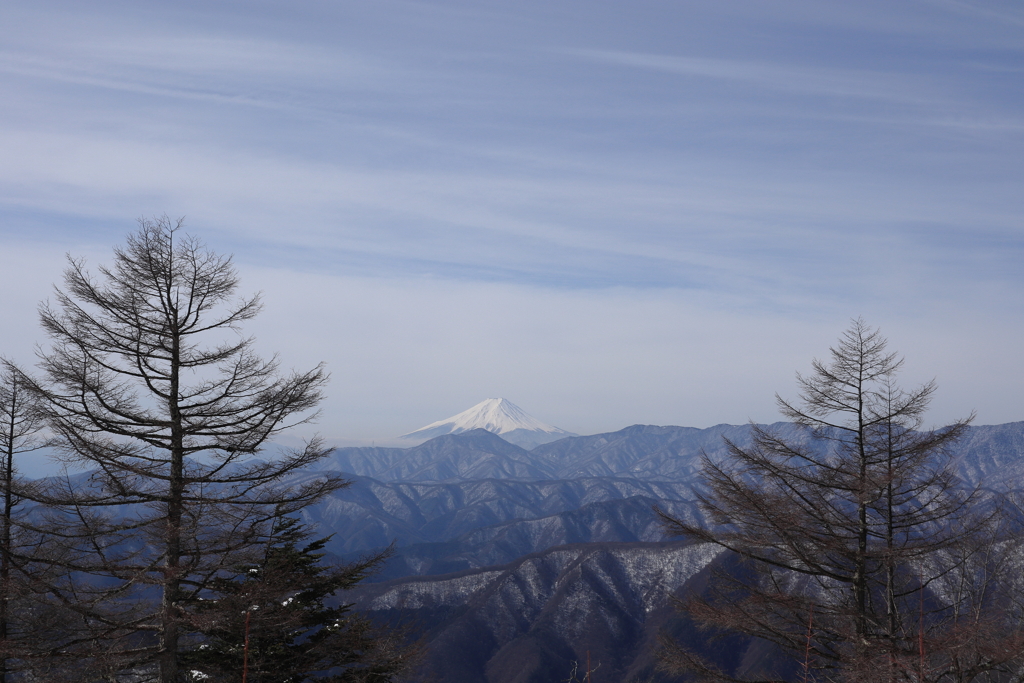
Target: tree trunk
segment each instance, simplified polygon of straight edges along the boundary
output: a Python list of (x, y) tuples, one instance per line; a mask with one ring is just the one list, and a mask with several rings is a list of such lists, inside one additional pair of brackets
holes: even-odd
[(6, 650), (9, 636), (9, 603), (11, 596), (11, 571), (12, 517), (14, 504), (13, 495), (13, 474), (18, 393), (17, 386), (17, 378), (13, 377), (9, 409), (6, 439), (3, 445), (4, 453), (3, 488), (4, 486), (3, 514), (0, 524), (0, 575), (0, 646), (5, 647), (5, 652), (0, 653), (0, 683), (7, 683), (9, 670)]
[(180, 572), (184, 483), (184, 429), (179, 399), (180, 386), (181, 342), (179, 331), (179, 321), (169, 281), (164, 293), (171, 318), (171, 342), (169, 373), (168, 405), (171, 429), (169, 454), (170, 464), (168, 490), (165, 550), (166, 554), (165, 563), (166, 579), (162, 586), (160, 683), (176, 683), (178, 675), (179, 617), (177, 604), (180, 590)]

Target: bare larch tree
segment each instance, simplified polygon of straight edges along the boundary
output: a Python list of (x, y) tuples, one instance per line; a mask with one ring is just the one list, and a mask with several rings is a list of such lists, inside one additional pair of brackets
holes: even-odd
[(181, 221), (142, 220), (123, 248), (115, 248), (113, 263), (92, 276), (83, 262), (70, 257), (62, 288), (40, 310), (42, 325), (52, 343), (40, 353), (40, 379), (30, 381), (63, 459), (90, 473), (57, 477), (35, 498), (49, 509), (46, 533), (47, 557), (65, 570), (63, 582), (50, 591), (78, 614), (81, 634), (65, 637), (62, 654), (79, 655), (110, 675), (128, 671), (134, 680), (181, 681), (180, 654), (190, 644), (187, 614), (219, 572), (250, 560), (278, 516), (297, 510), (346, 484), (335, 475), (304, 477), (301, 484), (288, 485), (287, 477), (329, 454), (316, 438), (302, 448), (271, 459), (256, 457), (270, 436), (312, 418), (328, 376), (321, 365), (307, 372), (279, 373), (277, 358), (262, 359), (253, 352), (253, 339), (240, 335), (239, 326), (260, 312), (260, 297), (235, 298), (238, 280), (230, 258), (219, 256), (181, 230)]
[[(754, 425), (749, 448), (727, 441), (728, 455), (720, 460), (703, 457), (703, 487), (698, 497), (707, 526), (661, 515), (670, 532), (717, 545), (739, 555), (745, 571), (719, 574), (707, 596), (689, 598), (684, 607), (703, 627), (747, 634), (774, 643), (802, 665), (805, 680), (949, 680), (950, 652), (939, 652), (950, 630), (941, 628), (954, 608), (950, 591), (938, 588), (977, 573), (979, 558), (1002, 542), (998, 509), (993, 500), (963, 486), (957, 477), (949, 447), (968, 429), (969, 417), (935, 430), (921, 430), (923, 416), (936, 386), (931, 382), (907, 392), (894, 383), (903, 360), (886, 350), (887, 341), (858, 318), (844, 334), (826, 362), (814, 360), (810, 376), (798, 376), (799, 403), (775, 397), (791, 427), (772, 429)], [(709, 680), (735, 680), (694, 653), (668, 641), (666, 655), (671, 668), (687, 670)], [(1009, 648), (988, 670), (1020, 657)]]
[(31, 651), (39, 636), (24, 619), (31, 610), (25, 604), (32, 591), (28, 586), (22, 571), (26, 566), (18, 560), (24, 550), (19, 527), (24, 508), (27, 483), (18, 476), (19, 459), (45, 448), (47, 442), (42, 436), (43, 423), (34, 407), (34, 397), (15, 368), (5, 362), (0, 369), (0, 470), (0, 493), (2, 509), (0, 513), (0, 682), (5, 683), (11, 679), (14, 663)]

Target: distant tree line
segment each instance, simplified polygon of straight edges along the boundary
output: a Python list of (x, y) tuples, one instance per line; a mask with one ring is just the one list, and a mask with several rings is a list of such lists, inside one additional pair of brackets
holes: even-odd
[[(69, 257), (62, 287), (39, 310), (49, 345), (40, 351), (37, 373), (6, 362), (0, 375), (0, 498), (0, 681), (98, 681), (119, 682), (246, 681), (251, 683), (321, 681), (389, 681), (408, 667), (411, 655), (397, 634), (378, 629), (341, 602), (341, 594), (381, 564), (383, 554), (347, 566), (324, 562), (323, 543), (298, 521), (295, 513), (349, 483), (332, 474), (301, 474), (330, 452), (317, 438), (278, 458), (261, 459), (261, 449), (274, 434), (313, 418), (328, 376), (324, 368), (281, 374), (276, 358), (260, 358), (240, 327), (260, 311), (259, 297), (237, 298), (238, 279), (230, 258), (214, 254), (172, 220), (145, 220), (114, 254), (113, 263), (91, 274), (83, 261)], [(18, 459), (46, 447), (69, 466), (58, 476), (30, 482), (18, 476)]]

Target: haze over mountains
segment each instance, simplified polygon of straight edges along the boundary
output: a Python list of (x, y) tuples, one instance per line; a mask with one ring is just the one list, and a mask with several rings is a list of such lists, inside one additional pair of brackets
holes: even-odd
[[(673, 480), (689, 480), (699, 468), (701, 452), (720, 453), (725, 447), (723, 436), (741, 445), (749, 442), (750, 426), (719, 425), (704, 429), (671, 426), (635, 425), (615, 432), (586, 436), (571, 436), (527, 449), (508, 442), (503, 437), (481, 428), (440, 436), (410, 448), (368, 447), (337, 448), (320, 467), (388, 481), (415, 481), (419, 482), (493, 478), (504, 479), (560, 479), (619, 475), (631, 478)], [(779, 423), (773, 427), (784, 430), (791, 429), (786, 423)]]

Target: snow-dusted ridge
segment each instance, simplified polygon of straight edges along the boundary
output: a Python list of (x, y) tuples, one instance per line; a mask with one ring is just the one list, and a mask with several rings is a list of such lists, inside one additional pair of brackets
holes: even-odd
[(565, 430), (544, 423), (528, 414), (516, 405), (503, 398), (489, 398), (467, 410), (454, 416), (433, 423), (398, 438), (410, 440), (425, 440), (448, 434), (456, 434), (475, 429), (484, 429), (500, 436), (513, 443), (528, 448), (562, 438), (577, 435)]

